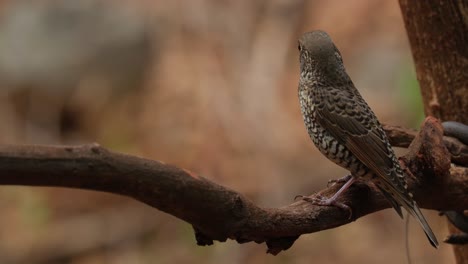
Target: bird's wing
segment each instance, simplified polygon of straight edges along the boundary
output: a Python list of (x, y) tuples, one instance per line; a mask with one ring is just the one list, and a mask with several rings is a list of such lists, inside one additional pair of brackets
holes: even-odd
[(437, 248), (438, 243), (435, 236), (416, 203), (411, 197), (405, 185), (406, 184), (399, 164), (395, 161), (393, 151), (388, 143), (388, 139), (375, 116), (367, 104), (359, 94), (357, 90), (352, 91), (343, 89), (331, 88), (318, 93), (316, 105), (318, 106), (316, 110), (318, 122), (335, 138), (343, 144), (363, 163), (377, 175), (384, 185), (378, 187), (390, 202), (401, 217), (402, 215), (401, 210), (397, 204), (400, 204), (407, 209), (410, 214), (417, 218), (432, 245)]
[(324, 128), (334, 137), (343, 143), (347, 148), (351, 152), (364, 164), (375, 173), (386, 183), (392, 188), (403, 193), (407, 192), (404, 187), (404, 182), (396, 176), (395, 172), (396, 168), (392, 158), (394, 154), (388, 144), (388, 140), (378, 121), (372, 111), (356, 90), (352, 91), (344, 89), (330, 88), (327, 88), (318, 94), (317, 113), (317, 119)]

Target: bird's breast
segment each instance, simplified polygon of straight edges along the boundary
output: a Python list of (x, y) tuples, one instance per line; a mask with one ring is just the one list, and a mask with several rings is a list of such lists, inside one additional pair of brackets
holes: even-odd
[(310, 89), (300, 89), (305, 87), (300, 86), (299, 93), (299, 98), (303, 119), (309, 135), (315, 145), (323, 155), (340, 166), (349, 170), (356, 176), (363, 176), (369, 173), (367, 168), (337, 139), (332, 136), (321, 124), (318, 119), (321, 117), (317, 115), (317, 109), (321, 106), (317, 105), (321, 98), (313, 97), (316, 96), (320, 97), (320, 94), (315, 93)]

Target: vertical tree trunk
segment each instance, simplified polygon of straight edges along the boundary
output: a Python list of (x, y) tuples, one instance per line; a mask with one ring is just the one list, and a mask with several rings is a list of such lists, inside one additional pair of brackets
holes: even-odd
[[(468, 0), (426, 0), (422, 1), (408, 0), (399, 0), (401, 9), (412, 51), (424, 104), (425, 114), (434, 116), (445, 121), (452, 120), (468, 124)], [(468, 246), (454, 246), (457, 264), (468, 263)], [(457, 228), (450, 226), (450, 231), (455, 232)]]

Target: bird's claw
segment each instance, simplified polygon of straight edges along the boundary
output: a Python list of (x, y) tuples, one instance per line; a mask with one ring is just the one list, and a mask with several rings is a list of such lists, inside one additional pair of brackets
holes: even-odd
[(303, 200), (303, 199), (307, 197), (303, 195), (297, 195), (294, 197), (294, 201), (295, 201), (299, 198)]
[(325, 197), (319, 194), (318, 194), (313, 197), (305, 196), (301, 195), (297, 195), (294, 200), (297, 200), (297, 198), (301, 198), (303, 200), (307, 202), (309, 202), (315, 205), (324, 206), (332, 206), (337, 207), (348, 212), (348, 220), (352, 219), (352, 209), (347, 205), (343, 203), (338, 202), (336, 199), (328, 198)]

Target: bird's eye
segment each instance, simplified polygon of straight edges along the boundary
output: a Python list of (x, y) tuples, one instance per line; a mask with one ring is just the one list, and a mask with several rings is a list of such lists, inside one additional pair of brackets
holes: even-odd
[(298, 45), (298, 50), (301, 51), (302, 49), (301, 45), (299, 43)]

